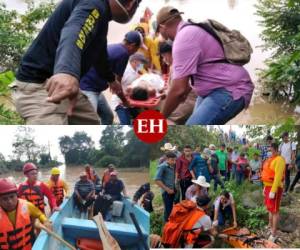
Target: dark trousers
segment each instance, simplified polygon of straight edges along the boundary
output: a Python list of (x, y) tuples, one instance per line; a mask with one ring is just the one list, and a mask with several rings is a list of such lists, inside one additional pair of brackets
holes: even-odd
[(228, 180), (227, 179), (227, 171), (225, 170), (220, 170), (221, 177), (222, 175), (224, 177), (224, 181)]
[(219, 175), (212, 175), (211, 178), (212, 179), (214, 180), (214, 191), (218, 190), (217, 189), (217, 186), (220, 185), (223, 190), (224, 188), (224, 184)]
[(299, 181), (300, 177), (300, 171), (299, 169), (290, 187), (290, 191), (293, 191), (294, 188), (298, 181)]
[(188, 188), (189, 187), (193, 184), (191, 180), (192, 179), (183, 179), (185, 180), (180, 180), (180, 186), (182, 198), (182, 200), (185, 200), (185, 195), (186, 191)]
[(92, 205), (95, 199), (91, 198), (85, 201), (87, 202), (84, 204), (81, 203), (78, 198), (77, 195), (74, 194), (73, 199), (74, 197), (74, 202), (75, 206), (77, 206), (80, 212), (86, 212), (88, 207)]
[(285, 192), (287, 192), (289, 188), (290, 184), (290, 171), (291, 173), (290, 169), (288, 169), (289, 164), (286, 164), (286, 168), (285, 171), (286, 169), (285, 174)]
[(175, 194), (168, 194), (167, 192), (163, 192), (162, 195), (164, 206), (164, 221), (167, 222), (172, 210), (174, 201)]
[(227, 206), (223, 209), (220, 207), (222, 206), (220, 206), (218, 214), (218, 225), (221, 226), (225, 225), (226, 220), (230, 220), (233, 216), (232, 208), (231, 206)]
[(245, 178), (244, 173), (245, 172), (241, 169), (239, 170), (237, 170), (236, 173), (236, 183), (239, 185), (241, 185)]

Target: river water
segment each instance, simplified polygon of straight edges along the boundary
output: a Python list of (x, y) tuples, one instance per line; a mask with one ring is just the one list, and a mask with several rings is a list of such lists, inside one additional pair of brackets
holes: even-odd
[[(255, 4), (259, 0), (157, 0), (153, 1), (149, 0), (143, 0), (141, 5), (137, 13), (130, 24), (122, 25), (112, 22), (110, 26), (108, 38), (109, 43), (114, 43), (122, 41), (125, 33), (131, 28), (133, 24), (138, 22), (139, 18), (142, 14), (146, 7), (150, 7), (153, 13), (157, 13), (160, 8), (165, 5), (172, 5), (178, 8), (185, 13), (184, 18), (190, 18), (196, 21), (204, 20), (209, 18), (218, 20), (227, 26), (241, 31), (241, 33), (247, 37), (251, 43), (254, 50), (251, 62), (246, 67), (255, 83), (256, 87), (255, 93), (251, 104), (248, 110), (244, 111), (229, 123), (232, 124), (268, 124), (283, 121), (292, 115), (296, 119), (300, 118), (293, 112), (294, 108), (283, 103), (269, 103), (261, 94), (261, 87), (258, 83), (257, 69), (262, 69), (264, 66), (264, 61), (270, 54), (261, 49), (262, 41), (259, 36), (262, 30), (258, 23), (259, 18), (255, 14)], [(8, 7), (16, 9), (22, 13), (26, 7), (23, 0), (5, 0)], [(110, 99), (110, 94), (106, 92), (106, 96)]]
[[(120, 168), (122, 169), (117, 169), (119, 178), (123, 181), (126, 187), (128, 195), (132, 198), (136, 190), (143, 184), (149, 181), (149, 169), (145, 169), (127, 168), (126, 169)], [(79, 175), (85, 168), (77, 166), (73, 167), (68, 167), (64, 165), (59, 166), (61, 173), (61, 178), (67, 182), (69, 186), (71, 191), (73, 191), (76, 181), (79, 180)], [(0, 175), (1, 178), (7, 177), (13, 178), (15, 182), (18, 184), (26, 180), (22, 172), (10, 172), (5, 174)], [(50, 174), (50, 169), (41, 169), (38, 176), (40, 181), (45, 181), (49, 180)], [(102, 168), (100, 169), (97, 168), (95, 169), (101, 180), (105, 169)]]

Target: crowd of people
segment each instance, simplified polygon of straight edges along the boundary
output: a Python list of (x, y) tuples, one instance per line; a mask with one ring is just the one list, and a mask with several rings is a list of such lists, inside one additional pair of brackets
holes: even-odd
[[(73, 195), (70, 191), (69, 186), (60, 176), (60, 169), (56, 167), (51, 169), (49, 181), (44, 182), (38, 179), (38, 167), (33, 163), (28, 162), (23, 167), (23, 172), (26, 180), (18, 185), (10, 178), (0, 178), (0, 214), (2, 226), (0, 230), (0, 249), (31, 249), (37, 236), (39, 233), (34, 226), (34, 221), (38, 220), (52, 231), (52, 225), (50, 219), (51, 214), (61, 210), (61, 206), (66, 199), (73, 199), (75, 208), (83, 215), (87, 214), (88, 218), (101, 212), (106, 221), (112, 218), (111, 212), (114, 201), (122, 202), (123, 199), (128, 197), (125, 185), (122, 180), (118, 178), (118, 173), (114, 164), (109, 164), (103, 175), (101, 183), (100, 179), (95, 170), (91, 166), (87, 164), (84, 169), (75, 185)], [(137, 190), (133, 197), (133, 205), (139, 203), (145, 210), (150, 212), (153, 210), (152, 205), (153, 194), (150, 190), (150, 184), (146, 183)], [(45, 196), (48, 199), (46, 204)]]
[[(238, 216), (234, 197), (230, 190), (226, 190), (224, 184), (228, 181), (235, 181), (237, 188), (246, 181), (263, 189), (264, 203), (269, 215), (269, 221), (268, 228), (270, 241), (275, 242), (277, 238), (277, 229), (279, 221), (279, 209), (282, 196), (292, 191), (299, 180), (300, 162), (300, 155), (296, 156), (296, 144), (289, 139), (289, 135), (286, 131), (282, 135), (280, 144), (276, 142), (271, 135), (267, 136), (265, 142), (261, 145), (257, 143), (228, 146), (221, 144), (218, 148), (212, 144), (200, 151), (200, 146), (193, 148), (189, 145), (185, 145), (180, 152), (173, 144), (167, 143), (161, 148), (165, 153), (159, 160), (156, 174), (154, 179), (156, 184), (160, 187), (164, 209), (164, 220), (163, 233), (161, 241), (167, 247), (179, 247), (179, 238), (177, 242), (172, 235), (176, 235), (177, 231), (193, 233), (195, 229), (199, 229), (198, 235), (204, 232), (208, 232), (215, 236), (220, 230), (230, 226), (238, 228)], [(190, 247), (196, 242), (197, 238), (188, 235), (180, 234), (185, 247)], [(296, 169), (296, 176), (290, 185), (290, 174), (293, 169)], [(212, 205), (209, 206), (210, 200), (209, 196), (218, 194)], [(211, 188), (213, 182), (213, 192)], [(181, 216), (185, 219), (180, 220)]]
[[(234, 117), (250, 104), (254, 86), (250, 77), (243, 65), (249, 62), (252, 51), (250, 44), (243, 36), (224, 28), (221, 24), (212, 21), (208, 24), (197, 24), (183, 20), (181, 11), (171, 6), (162, 7), (155, 16), (148, 7), (137, 23), (132, 23), (132, 27), (124, 36), (124, 40), (114, 44), (107, 44), (107, 37), (110, 21), (115, 21), (122, 24), (130, 21), (142, 1), (138, 0), (108, 0), (97, 2), (92, 1), (88, 2), (71, 0), (66, 0), (59, 4), (46, 23), (21, 60), (16, 77), (16, 81), (11, 85), (12, 95), (18, 112), (27, 124), (100, 124), (108, 125), (114, 123), (114, 111), (117, 115), (121, 125), (128, 125), (144, 109), (133, 101), (146, 102), (154, 98), (162, 101), (159, 106), (150, 108), (160, 109), (170, 124), (224, 124)], [(109, 88), (114, 95), (107, 101), (103, 91)], [(232, 43), (223, 44), (223, 41), (230, 39)], [(234, 48), (228, 44), (234, 44)]]

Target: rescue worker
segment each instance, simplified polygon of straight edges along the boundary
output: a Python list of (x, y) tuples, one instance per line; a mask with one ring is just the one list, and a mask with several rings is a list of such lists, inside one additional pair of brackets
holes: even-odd
[(92, 181), (95, 184), (93, 185), (97, 185), (98, 184), (100, 180), (94, 169), (88, 164), (86, 164), (85, 167), (85, 171), (87, 175), (88, 180)]
[(35, 164), (28, 162), (30, 163), (26, 163), (23, 167), (23, 172), (24, 174), (27, 178), (27, 180), (19, 185), (18, 190), (18, 196), (19, 198), (27, 200), (31, 202), (37, 207), (44, 213), (45, 213), (45, 205), (44, 198), (46, 195), (52, 212), (61, 210), (57, 207), (56, 200), (54, 196), (46, 184), (42, 182), (37, 180), (37, 176), (38, 172), (37, 167)]
[(67, 184), (64, 180), (60, 179), (60, 169), (56, 167), (55, 167), (51, 169), (51, 175), (50, 179), (47, 183), (48, 186), (55, 197), (57, 206), (60, 206), (62, 203), (64, 199), (64, 197), (68, 198), (69, 196), (69, 189)]
[(200, 242), (198, 241), (203, 232), (208, 232), (212, 234), (212, 235), (216, 235), (216, 231), (212, 226), (211, 218), (207, 214), (208, 206), (211, 199), (207, 196), (202, 197), (196, 197), (196, 203), (191, 201), (185, 200), (178, 204), (174, 205), (173, 209), (168, 221), (163, 228), (162, 243), (166, 248), (194, 248), (199, 247)]
[(283, 157), (279, 155), (278, 148), (278, 143), (272, 143), (270, 149), (272, 156), (264, 161), (261, 175), (261, 179), (264, 185), (263, 196), (264, 194), (264, 202), (267, 209), (269, 213), (269, 224), (268, 226), (271, 231), (271, 234), (269, 238), (270, 241), (275, 242), (277, 238), (276, 234), (277, 232), (277, 226), (279, 222), (279, 212), (280, 204), (283, 192), (283, 188), (285, 165), (285, 161)]
[(0, 235), (0, 249), (13, 250), (31, 250), (34, 240), (33, 220), (38, 219), (42, 223), (48, 228), (50, 229), (52, 228), (51, 223), (43, 213), (35, 206), (31, 203), (25, 200), (18, 198), (17, 193), (18, 189), (16, 185), (8, 179), (2, 178), (0, 180), (0, 216), (1, 220)]
[(102, 187), (104, 188), (106, 184), (110, 179), (110, 175), (114, 170), (115, 172), (115, 168), (114, 164), (110, 164), (106, 167), (108, 168), (104, 171), (102, 179)]
[(111, 90), (119, 96), (124, 105), (129, 105), (120, 84), (112, 72), (108, 63), (107, 48), (107, 35), (109, 22), (113, 20), (119, 23), (128, 23), (136, 12), (141, 0), (92, 0), (88, 1), (80, 0), (65, 0), (60, 2), (41, 30), (37, 37), (29, 47), (22, 59), (16, 77), (16, 81), (11, 85), (13, 98), (15, 102), (17, 110), (24, 119), (27, 124), (100, 124), (99, 117), (88, 100), (79, 90), (79, 79), (93, 66), (99, 74), (108, 80)]

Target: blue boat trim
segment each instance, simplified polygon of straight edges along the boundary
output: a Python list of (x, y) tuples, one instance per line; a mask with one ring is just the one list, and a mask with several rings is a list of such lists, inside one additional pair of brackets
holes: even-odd
[[(143, 247), (139, 239), (138, 234), (129, 216), (129, 212), (134, 212), (145, 238), (148, 239), (150, 228), (150, 214), (142, 208), (136, 205), (133, 205), (131, 201), (127, 199), (124, 199), (124, 210), (121, 218), (118, 218), (118, 222), (105, 222), (105, 224), (111, 234), (118, 242), (122, 249), (135, 250), (142, 250)], [(99, 239), (99, 231), (94, 221), (85, 219), (79, 219), (78, 211), (74, 208), (73, 199), (69, 199), (64, 201), (59, 212), (55, 212), (50, 218), (52, 222), (54, 232), (61, 236), (70, 243), (75, 246), (75, 242), (77, 238), (86, 238)], [(33, 250), (64, 250), (69, 249), (62, 245), (56, 240), (51, 237), (45, 232), (41, 232), (34, 244)]]

